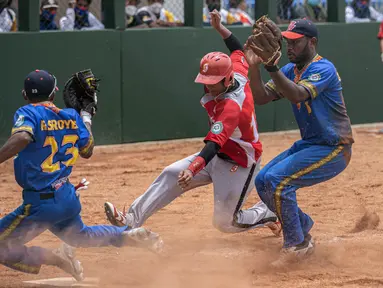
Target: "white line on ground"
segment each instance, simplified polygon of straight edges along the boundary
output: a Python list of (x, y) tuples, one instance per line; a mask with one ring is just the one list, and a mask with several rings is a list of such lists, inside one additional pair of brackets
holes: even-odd
[(24, 286), (30, 286), (37, 287), (35, 286), (44, 287), (98, 287), (99, 282), (99, 278), (89, 278), (83, 279), (85, 280), (81, 282), (77, 282), (74, 278), (70, 277), (63, 277), (59, 278), (56, 278), (44, 279), (28, 281), (23, 281)]

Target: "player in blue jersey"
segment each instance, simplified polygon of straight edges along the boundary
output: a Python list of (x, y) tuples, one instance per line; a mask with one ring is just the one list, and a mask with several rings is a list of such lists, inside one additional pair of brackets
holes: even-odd
[[(38, 273), (42, 264), (56, 266), (69, 273), (78, 280), (83, 280), (83, 269), (79, 261), (75, 258), (73, 246), (78, 247), (95, 247), (112, 245), (119, 247), (127, 245), (143, 247), (158, 251), (161, 247), (162, 242), (158, 235), (145, 229), (131, 229), (127, 227), (118, 227), (106, 225), (94, 226), (87, 226), (83, 223), (80, 215), (81, 205), (74, 186), (69, 182), (69, 177), (78, 157), (88, 158), (92, 156), (94, 144), (93, 136), (91, 132), (92, 112), (96, 103), (87, 110), (81, 110), (81, 117), (75, 109), (59, 109), (53, 103), (56, 90), (56, 77), (43, 70), (36, 70), (27, 75), (24, 84), (23, 97), (29, 104), (18, 109), (15, 114), (12, 135), (0, 150), (0, 164), (14, 156), (14, 168), (16, 181), (23, 189), (23, 202), (21, 206), (0, 220), (0, 263), (11, 268), (28, 273)], [(67, 244), (58, 249), (53, 251), (39, 247), (28, 247), (24, 245), (46, 230), (49, 230)], [(86, 83), (93, 83), (91, 79)]]
[(329, 180), (343, 171), (350, 162), (353, 139), (351, 126), (343, 98), (341, 80), (334, 65), (329, 61), (317, 54), (318, 32), (316, 27), (310, 20), (300, 19), (291, 22), (287, 30), (281, 33), (287, 44), (287, 55), (290, 62), (279, 70), (278, 66), (264, 66), (272, 79), (264, 85), (262, 81), (259, 68), (261, 61), (250, 47), (250, 37), (246, 45), (246, 56), (249, 63), (250, 82), (256, 104), (261, 105), (284, 98), (290, 101), (301, 135), (302, 139), (294, 143), (292, 147), (271, 160), (260, 172), (256, 178), (255, 183), (259, 196), (268, 207), (277, 214), (282, 224), (284, 240), (281, 256), (273, 265), (282, 266), (292, 259), (296, 260), (314, 251), (314, 242), (309, 232), (314, 223), (310, 216), (304, 213), (297, 205), (296, 192), (299, 188), (310, 186)]

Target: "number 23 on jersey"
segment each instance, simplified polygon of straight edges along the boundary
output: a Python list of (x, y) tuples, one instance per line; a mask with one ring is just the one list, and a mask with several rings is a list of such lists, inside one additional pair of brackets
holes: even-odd
[(43, 147), (51, 147), (51, 153), (44, 161), (41, 165), (42, 171), (46, 173), (52, 173), (60, 170), (60, 165), (62, 164), (68, 167), (73, 166), (76, 162), (78, 158), (79, 154), (78, 148), (75, 145), (78, 139), (78, 135), (64, 135), (61, 145), (61, 147), (66, 146), (64, 145), (71, 144), (65, 151), (65, 155), (70, 155), (70, 158), (67, 160), (62, 162), (62, 161), (53, 162), (54, 157), (59, 150), (58, 144), (56, 140), (53, 136), (46, 136)]

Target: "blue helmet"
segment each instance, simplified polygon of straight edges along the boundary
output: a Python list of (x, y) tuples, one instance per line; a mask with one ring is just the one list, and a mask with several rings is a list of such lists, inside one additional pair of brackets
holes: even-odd
[(48, 99), (54, 92), (58, 90), (57, 86), (57, 81), (55, 76), (44, 70), (34, 70), (27, 75), (24, 81), (24, 89), (26, 97), (31, 100), (36, 99)]

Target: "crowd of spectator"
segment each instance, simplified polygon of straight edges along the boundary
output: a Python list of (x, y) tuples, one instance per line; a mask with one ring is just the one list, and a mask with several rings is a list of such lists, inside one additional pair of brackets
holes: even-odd
[[(167, 10), (163, 6), (165, 0), (148, 0), (147, 5), (140, 8), (136, 7), (140, 4), (139, 0), (132, 1), (130, 0), (126, 0), (126, 7), (131, 6), (130, 10), (133, 11), (134, 7), (133, 3), (135, 3), (135, 7), (136, 11), (134, 15), (130, 14), (127, 14), (128, 20), (129, 23), (129, 17), (135, 16), (136, 20), (136, 23), (140, 25), (145, 24), (148, 28), (161, 27), (166, 27), (183, 26), (183, 24), (180, 20), (175, 17), (173, 13)], [(128, 23), (127, 27), (136, 27), (136, 26)]]
[[(89, 9), (92, 4), (92, 0), (40, 0), (40, 31), (57, 30), (65, 31), (82, 30), (99, 30), (104, 29), (102, 19), (98, 19)], [(175, 16), (173, 12), (164, 7), (164, 0), (125, 0), (126, 28), (151, 28), (184, 26), (183, 21)], [(226, 25), (232, 25), (253, 26), (254, 18), (249, 12), (254, 9), (257, 0), (204, 0), (203, 17), (203, 24), (206, 26), (210, 25), (210, 12), (217, 10), (221, 15), (221, 22)], [(277, 5), (277, 23), (282, 24), (289, 23), (292, 19), (301, 18), (307, 18), (316, 22), (322, 22), (327, 21), (326, 0), (275, 0)], [(345, 23), (351, 23), (382, 22), (377, 37), (379, 41), (382, 63), (383, 61), (383, 13), (372, 5), (380, 1), (383, 5), (383, 0), (344, 0), (347, 4), (345, 10)], [(13, 0), (0, 0), (0, 32), (16, 32), (18, 27), (17, 16), (17, 6)], [(65, 8), (65, 15), (57, 18), (58, 8), (62, 8), (61, 16)], [(59, 7), (60, 3), (65, 3), (66, 7)], [(251, 9), (247, 6), (252, 5)]]
[(83, 30), (97, 30), (104, 29), (104, 25), (89, 11), (89, 7), (91, 4), (92, 0), (69, 0), (65, 15), (59, 19), (59, 25), (57, 25), (55, 20), (57, 12), (57, 10), (59, 7), (57, 0), (42, 0), (40, 10), (40, 30), (60, 30), (64, 31)]
[(383, 14), (379, 12), (371, 5), (370, 0), (353, 0), (346, 8), (346, 13), (345, 17), (346, 23), (358, 23), (376, 21), (383, 21)]
[[(64, 31), (81, 30), (94, 30), (105, 29), (101, 19), (98, 19), (89, 9), (92, 4), (92, 0), (41, 0), (40, 11), (40, 30), (60, 30)], [(125, 0), (126, 28), (141, 28), (170, 27), (183, 26), (183, 19), (177, 19), (169, 4), (165, 7), (164, 2), (169, 0)], [(223, 24), (232, 25), (252, 26), (254, 22), (253, 13), (249, 13), (256, 3), (257, 0), (200, 0), (204, 1), (203, 16), (203, 21), (204, 25), (210, 25), (210, 12), (217, 9), (220, 13)], [(316, 22), (322, 22), (327, 21), (326, 0), (275, 0), (277, 4), (277, 22), (281, 24), (286, 23), (296, 18), (308, 18)], [(345, 11), (345, 17), (346, 23), (379, 21), (383, 21), (383, 14), (374, 8), (370, 0), (345, 0), (347, 4)], [(14, 0), (0, 0), (0, 32), (8, 32), (17, 31), (17, 10), (12, 4)], [(56, 17), (59, 8), (61, 8), (61, 17)], [(248, 2), (253, 6), (249, 10)], [(67, 7), (59, 7), (59, 5), (64, 6), (63, 2)], [(65, 15), (62, 15), (65, 10)], [(102, 12), (100, 18), (102, 18)]]
[(324, 7), (324, 2), (320, 0), (306, 0), (302, 1), (286, 0), (278, 0), (277, 13), (277, 20), (279, 24), (289, 23), (293, 19), (300, 18), (304, 18), (304, 17), (316, 22), (323, 22), (327, 20), (327, 13)]

